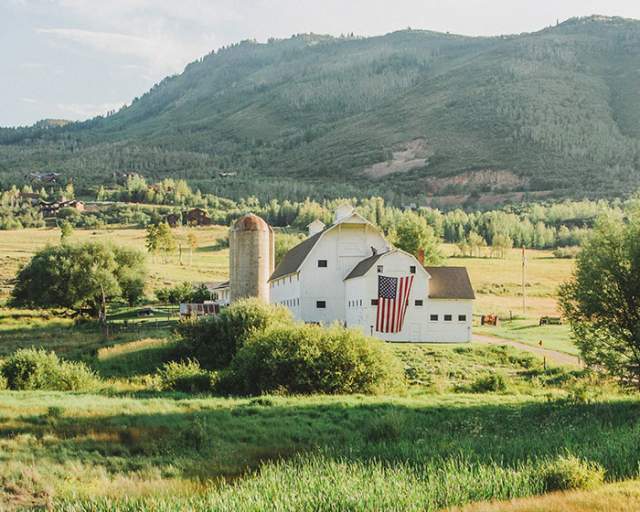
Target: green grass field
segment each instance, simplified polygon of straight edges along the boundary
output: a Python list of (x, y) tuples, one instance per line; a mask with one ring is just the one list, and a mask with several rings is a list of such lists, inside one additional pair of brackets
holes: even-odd
[(375, 510), (432, 510), (474, 501), (536, 495), (544, 491), (540, 475), (543, 463), (567, 453), (600, 463), (607, 471), (608, 481), (638, 477), (637, 431), (639, 424), (640, 400), (622, 397), (584, 405), (529, 396), (448, 394), (423, 397), (321, 397), (264, 397), (253, 399), (192, 398), (178, 395), (148, 397), (34, 392), (0, 393), (3, 464), (0, 477), (5, 500), (10, 503), (52, 504), (56, 510)]
[[(536, 503), (553, 503), (553, 496), (539, 498), (545, 491), (544, 466), (568, 454), (603, 466), (610, 484), (591, 493), (574, 494), (579, 503), (608, 504), (638, 485), (631, 480), (640, 476), (640, 456), (637, 451), (640, 401), (580, 371), (544, 366), (536, 356), (504, 345), (396, 345), (393, 350), (404, 366), (407, 390), (391, 396), (266, 396), (251, 398), (225, 398), (156, 391), (154, 372), (173, 355), (178, 341), (173, 331), (175, 311), (162, 310), (153, 318), (140, 318), (129, 308), (115, 306), (109, 311), (117, 329), (107, 335), (91, 322), (78, 324), (58, 312), (0, 309), (0, 359), (20, 348), (35, 346), (55, 351), (63, 358), (85, 362), (101, 379), (98, 389), (89, 393), (0, 391), (0, 509), (39, 508), (74, 511), (165, 510), (432, 510), (494, 500), (509, 500), (488, 510), (507, 510), (513, 498), (523, 498), (517, 510), (541, 510)], [(571, 261), (552, 259), (547, 252), (529, 251), (528, 314), (494, 328), (475, 327), (476, 331), (535, 345), (542, 338), (544, 347), (575, 354), (566, 325), (537, 327), (538, 315), (557, 314), (554, 289), (571, 271)], [(478, 295), (476, 313), (521, 314), (519, 290), (520, 254), (514, 249), (505, 260), (454, 257), (451, 245), (447, 264), (467, 266)], [(227, 250), (213, 250), (224, 228), (197, 229), (199, 247), (190, 266), (188, 251), (184, 252), (182, 266), (177, 258), (149, 260), (152, 279), (148, 289), (184, 281), (217, 281), (227, 277)], [(0, 232), (0, 258), (5, 262), (0, 271), (5, 293), (18, 265), (45, 243), (56, 243), (56, 230)], [(96, 238), (143, 248), (143, 230), (121, 229), (96, 232), (76, 230), (76, 240)], [(496, 392), (477, 384), (490, 375), (499, 375), (503, 386)]]

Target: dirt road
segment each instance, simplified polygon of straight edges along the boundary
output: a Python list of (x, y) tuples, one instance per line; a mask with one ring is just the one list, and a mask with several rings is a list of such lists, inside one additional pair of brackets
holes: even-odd
[(473, 342), (497, 345), (507, 345), (532, 353), (541, 357), (545, 357), (548, 362), (564, 365), (576, 366), (580, 367), (584, 366), (580, 359), (576, 356), (552, 350), (533, 346), (519, 342), (491, 336), (477, 334), (473, 334)]

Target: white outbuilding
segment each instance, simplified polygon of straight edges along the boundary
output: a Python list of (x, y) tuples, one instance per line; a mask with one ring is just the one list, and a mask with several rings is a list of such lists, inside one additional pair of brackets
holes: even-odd
[(299, 321), (327, 324), (336, 321), (387, 341), (404, 342), (466, 342), (471, 340), (472, 303), (475, 297), (466, 269), (462, 267), (424, 267), (414, 256), (396, 248), (387, 242), (379, 229), (353, 210), (350, 205), (343, 205), (336, 210), (333, 224), (325, 226), (317, 220), (309, 225), (309, 237), (290, 250), (275, 269), (269, 280), (270, 303), (286, 306)]

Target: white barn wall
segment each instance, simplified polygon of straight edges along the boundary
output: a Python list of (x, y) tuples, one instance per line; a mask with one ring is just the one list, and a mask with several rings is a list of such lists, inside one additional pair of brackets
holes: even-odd
[[(434, 342), (446, 341), (447, 342), (467, 342), (471, 341), (472, 333), (472, 310), (473, 300), (439, 299), (429, 299), (426, 317), (425, 341)], [(438, 314), (438, 321), (430, 321), (430, 314)], [(443, 316), (448, 314), (452, 315), (452, 321), (445, 321)], [(467, 320), (461, 321), (458, 319), (459, 315), (464, 315)]]
[(301, 298), (300, 294), (301, 286), (300, 273), (295, 273), (274, 281), (270, 283), (270, 303), (284, 305), (290, 309), (293, 315), (296, 320), (303, 320), (301, 312)]
[[(357, 215), (348, 215), (324, 232), (295, 272), (271, 281), (269, 290), (271, 303), (284, 305), (291, 310), (296, 320), (326, 324), (338, 321), (388, 341), (399, 342), (466, 342), (471, 340), (472, 300), (442, 299), (429, 299), (429, 274), (414, 257), (404, 252), (395, 250), (388, 252), (388, 243), (377, 229)], [(377, 266), (383, 265), (383, 275), (391, 277), (404, 277), (410, 275), (410, 267), (415, 266), (416, 270), (403, 329), (400, 333), (375, 333), (377, 307), (370, 302), (378, 296), (378, 279)], [(382, 257), (362, 276), (344, 280), (359, 262), (372, 255), (372, 246)], [(327, 267), (318, 267), (318, 260), (327, 260)], [(325, 301), (326, 308), (317, 308), (317, 301)], [(430, 321), (430, 314), (438, 314), (438, 321)], [(452, 314), (452, 321), (444, 321), (444, 314)], [(415, 306), (415, 300), (423, 300), (423, 306)], [(465, 321), (458, 321), (458, 315), (465, 315)]]
[[(366, 335), (373, 335), (384, 340), (394, 342), (467, 342), (471, 340), (472, 300), (434, 299), (428, 298), (428, 274), (421, 267), (417, 266), (408, 306), (402, 331), (398, 333), (383, 333), (375, 332), (377, 306), (371, 304), (371, 300), (377, 297), (378, 280), (377, 265), (383, 265), (382, 275), (393, 277), (404, 277), (410, 275), (409, 266), (416, 266), (416, 259), (402, 252), (394, 252), (381, 258), (364, 276), (347, 280), (345, 283), (347, 307), (347, 325), (361, 329)], [(363, 306), (348, 308), (349, 301), (358, 303), (362, 299)], [(434, 322), (429, 320), (431, 314), (438, 314), (438, 321)], [(444, 321), (444, 314), (452, 314), (452, 321)], [(415, 300), (423, 300), (423, 306), (415, 306)], [(465, 321), (458, 321), (458, 315), (465, 315)]]
[[(359, 223), (357, 224), (340, 224), (334, 229), (325, 233), (309, 254), (299, 270), (300, 280), (299, 287), (301, 310), (301, 319), (308, 322), (328, 323), (345, 321), (345, 292), (343, 280), (358, 262), (372, 254), (371, 250), (372, 246), (381, 251), (388, 245), (382, 236), (368, 224)], [(327, 260), (327, 268), (318, 268), (318, 260)], [(325, 301), (327, 308), (321, 309), (316, 307), (317, 301)]]

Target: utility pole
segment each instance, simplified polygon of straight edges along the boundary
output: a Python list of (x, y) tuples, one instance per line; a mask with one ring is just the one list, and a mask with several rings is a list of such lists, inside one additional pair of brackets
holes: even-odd
[(526, 258), (525, 247), (523, 243), (522, 248), (522, 301), (523, 315), (526, 315), (526, 289), (525, 285), (526, 277)]

